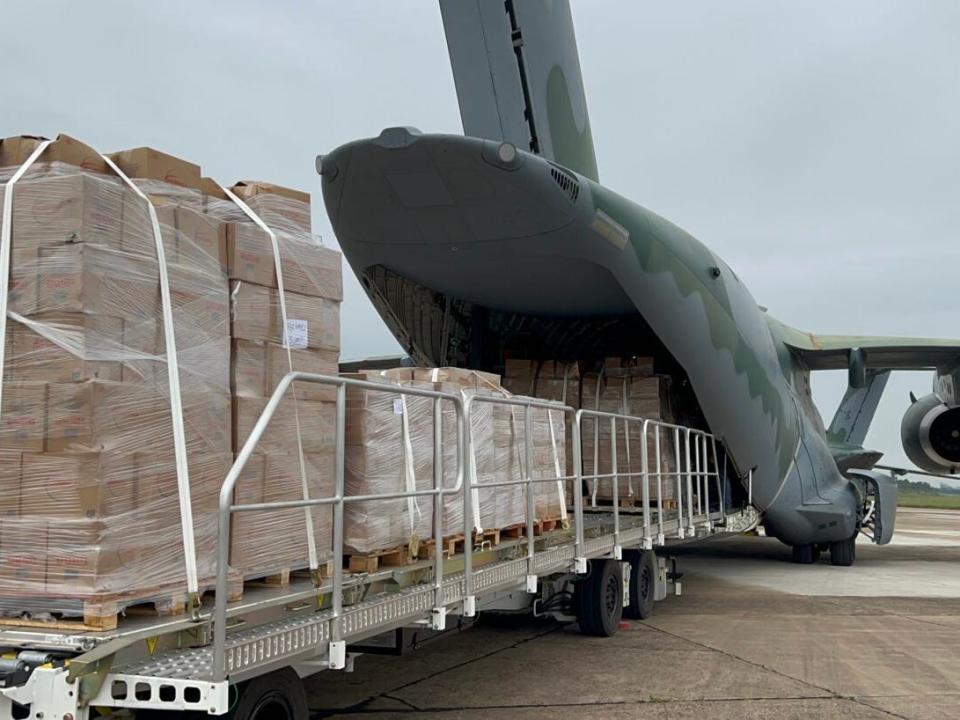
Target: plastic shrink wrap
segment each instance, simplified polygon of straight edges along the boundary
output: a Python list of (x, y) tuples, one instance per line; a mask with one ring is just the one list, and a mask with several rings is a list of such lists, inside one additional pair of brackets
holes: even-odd
[[(159, 609), (182, 607), (187, 587), (158, 263), (152, 222), (145, 200), (118, 178), (95, 150), (62, 134), (14, 186), (10, 282), (0, 430), (0, 609), (6, 614), (56, 613), (108, 624), (127, 605), (151, 599)], [(287, 289), (288, 333), (280, 319), (275, 275), (261, 285), (232, 272), (230, 261), (240, 256), (241, 270), (273, 258), (272, 244), (264, 232), (252, 251), (231, 255), (229, 228), (253, 225), (195, 165), (145, 147), (110, 156), (153, 203), (160, 227), (169, 282), (200, 589), (211, 586), (214, 575), (218, 493), (233, 457), (289, 363), (282, 340), (289, 339), (294, 369), (336, 374), (339, 344), (340, 259), (310, 235), (307, 196), (260, 201), (275, 226), (284, 266), (297, 292)], [(330, 493), (333, 471), (331, 390), (303, 383), (285, 401), (258, 452), (237, 487), (238, 502), (273, 501)], [(300, 509), (236, 516), (231, 561), (246, 576), (307, 565), (306, 512)], [(40, 140), (21, 136), (0, 142), (0, 182), (7, 183)], [(310, 512), (320, 559), (331, 541), (323, 509)]]
[[(504, 384), (515, 392), (524, 392), (538, 397), (561, 400), (572, 407), (626, 415), (645, 419), (670, 421), (668, 379), (654, 374), (652, 357), (607, 358), (598, 370), (581, 374), (575, 364), (517, 359), (507, 360)], [(587, 416), (582, 420), (582, 469), (588, 495), (592, 498), (596, 489), (596, 500), (609, 501), (613, 499), (613, 446), (610, 420)], [(634, 421), (628, 423), (618, 420), (616, 424), (616, 462), (618, 499), (627, 503), (635, 502), (642, 496), (643, 448), (643, 423)], [(661, 498), (667, 500), (675, 498), (675, 461), (673, 436), (669, 430), (660, 429)], [(657, 496), (655, 427), (649, 426), (647, 436), (649, 497), (655, 501)], [(568, 424), (567, 471), (572, 472), (572, 434)]]
[[(346, 487), (348, 496), (396, 493), (412, 489), (427, 490), (434, 488), (435, 408), (433, 399), (351, 388), (347, 392)], [(526, 478), (523, 409), (496, 403), (474, 402), (470, 414), (470, 448), (463, 460), (466, 477), (475, 477), (479, 486), (472, 495), (473, 517), (468, 520), (472, 531), (507, 528), (527, 522), (525, 485), (496, 484)], [(364, 554), (405, 545), (414, 546), (433, 535), (433, 497), (423, 496), (415, 499), (383, 500), (348, 503), (345, 518), (345, 545), (353, 552)], [(454, 368), (402, 368), (356, 374), (363, 379), (385, 383), (385, 391), (396, 385), (441, 391), (450, 394), (510, 397), (496, 375)], [(556, 462), (564, 466), (564, 425), (558, 413), (554, 419), (554, 446), (551, 442), (547, 411), (533, 411), (534, 477), (556, 478)], [(451, 403), (442, 400), (439, 415), (441, 444), (439, 478), (446, 489), (455, 488), (457, 463), (456, 416)], [(534, 484), (535, 519), (560, 519), (565, 499), (556, 482)], [(464, 534), (463, 499), (462, 491), (444, 495), (442, 536), (448, 537)]]
[[(109, 620), (128, 603), (155, 598), (158, 607), (182, 605), (187, 590), (158, 266), (153, 229), (145, 202), (109, 170), (97, 151), (61, 135), (13, 188), (11, 268), (0, 435), (3, 456), (3, 517), (0, 523), (0, 607), (7, 613), (54, 612)], [(217, 490), (231, 462), (229, 295), (224, 265), (215, 251), (219, 227), (187, 205), (157, 199), (156, 206), (166, 258), (177, 348), (198, 572), (201, 583), (213, 578)], [(9, 138), (0, 144), (0, 173), (5, 183), (38, 144), (35, 138)]]
[[(203, 180), (205, 213), (223, 222), (225, 237), (225, 262), (230, 284), (231, 340), (230, 385), (233, 393), (234, 451), (239, 451), (280, 380), (291, 370), (328, 375), (338, 374), (342, 285), (340, 253), (323, 246), (310, 230), (310, 195), (269, 183), (242, 181), (230, 188), (273, 232), (280, 259), (279, 274), (270, 235), (249, 217), (212, 181)], [(288, 391), (236, 487), (236, 502), (244, 504), (328, 497), (334, 495), (335, 409), (335, 386), (300, 382)], [(330, 560), (332, 544), (332, 506), (236, 513), (231, 541), (231, 566), (245, 578), (260, 577), (309, 567), (312, 552), (320, 566)], [(284, 303), (279, 297), (282, 283)]]

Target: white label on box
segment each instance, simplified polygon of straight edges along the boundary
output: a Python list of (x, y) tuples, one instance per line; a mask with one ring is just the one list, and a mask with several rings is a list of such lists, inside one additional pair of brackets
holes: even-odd
[(401, 399), (398, 398), (393, 400), (393, 411), (395, 415), (403, 415), (403, 404)]
[(293, 319), (287, 318), (285, 344), (292, 349), (303, 349), (308, 347), (308, 321), (301, 319)]

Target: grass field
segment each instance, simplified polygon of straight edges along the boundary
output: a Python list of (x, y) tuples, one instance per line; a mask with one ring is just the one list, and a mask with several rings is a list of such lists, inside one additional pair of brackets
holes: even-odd
[(907, 507), (942, 509), (960, 509), (960, 495), (937, 495), (915, 494), (898, 494), (897, 501), (898, 506)]

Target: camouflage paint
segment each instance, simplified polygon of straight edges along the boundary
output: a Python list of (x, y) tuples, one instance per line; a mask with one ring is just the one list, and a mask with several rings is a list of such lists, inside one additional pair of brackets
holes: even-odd
[(550, 72), (547, 83), (547, 115), (554, 158), (557, 163), (595, 181), (599, 178), (589, 119), (585, 116), (584, 127), (578, 128), (574, 115), (567, 80), (560, 65), (555, 65)]

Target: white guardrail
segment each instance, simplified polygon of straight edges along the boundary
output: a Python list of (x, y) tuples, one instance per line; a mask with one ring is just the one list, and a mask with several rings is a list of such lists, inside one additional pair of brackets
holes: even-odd
[[(711, 504), (723, 511), (724, 497), (716, 438), (706, 432), (665, 422), (600, 411), (575, 409), (562, 403), (524, 397), (507, 397), (466, 392), (455, 394), (436, 390), (291, 371), (280, 381), (227, 475), (220, 491), (216, 590), (213, 623), (212, 682), (221, 682), (227, 678), (226, 656), (228, 601), (228, 570), (232, 516), (236, 513), (322, 506), (333, 507), (331, 614), (328, 655), (332, 666), (342, 666), (347, 644), (338, 619), (344, 614), (344, 507), (349, 503), (424, 497), (434, 498), (433, 539), (437, 550), (433, 557), (433, 618), (442, 629), (447, 605), (444, 593), (443, 517), (445, 496), (462, 494), (464, 551), (462, 615), (471, 616), (476, 612), (473, 559), (474, 506), (476, 490), (519, 484), (525, 488), (527, 587), (536, 590), (534, 483), (555, 483), (573, 500), (574, 548), (571, 571), (586, 573), (584, 489), (590, 491), (590, 509), (597, 508), (597, 488), (606, 480), (613, 486), (610, 504), (601, 508), (613, 515), (613, 556), (620, 558), (621, 514), (642, 514), (642, 542), (644, 549), (665, 542), (665, 488), (673, 489), (678, 539), (693, 536), (695, 519), (711, 525)], [(233, 501), (235, 485), (287, 392), (295, 381), (336, 386), (334, 490), (330, 497), (236, 505)], [(363, 495), (345, 494), (345, 445), (346, 389), (433, 399), (434, 479), (430, 489)], [(525, 477), (491, 483), (479, 483), (469, 461), (472, 439), (469, 430), (473, 410), (483, 403), (523, 408)], [(561, 415), (572, 435), (573, 473), (534, 478), (532, 416), (537, 409)], [(452, 488), (443, 486), (441, 426), (444, 412), (452, 411), (456, 417), (457, 478)], [(599, 438), (599, 423), (609, 423), (609, 472), (598, 473), (599, 443), (593, 445), (594, 455), (585, 472), (581, 442), (585, 424)], [(629, 448), (630, 432), (639, 433), (641, 456), (639, 468), (618, 468), (617, 441), (620, 430)], [(621, 507), (620, 483), (626, 480), (632, 493), (634, 478), (640, 481), (640, 507)], [(651, 502), (657, 500), (657, 519), (652, 518)], [(673, 445), (670, 456), (662, 452), (666, 443)], [(320, 587), (320, 574), (314, 573), (314, 582)], [(651, 499), (651, 478), (657, 491)], [(716, 496), (710, 495), (715, 482)]]

